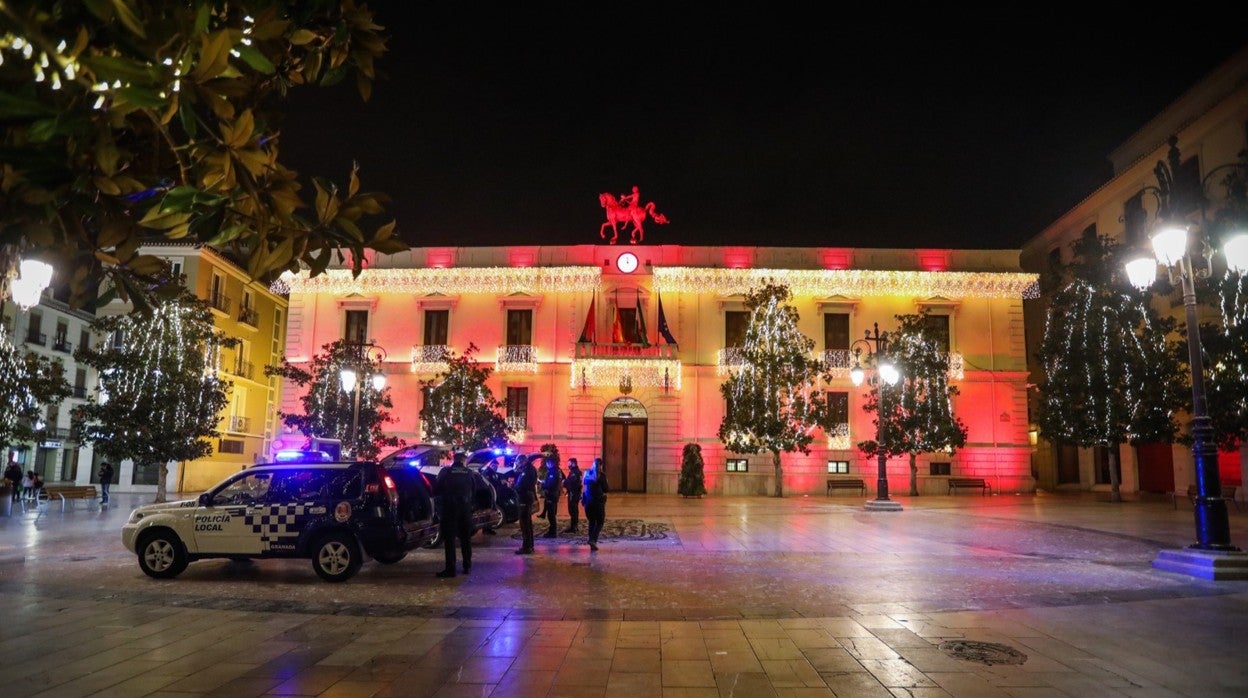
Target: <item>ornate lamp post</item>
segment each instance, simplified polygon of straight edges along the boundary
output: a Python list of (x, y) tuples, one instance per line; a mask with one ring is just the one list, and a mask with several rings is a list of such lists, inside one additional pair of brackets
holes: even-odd
[[(353, 416), (348, 445), (349, 452), (354, 457), (357, 451), (358, 427), (360, 410), (361, 392), (367, 382), (374, 392), (380, 393), (385, 386), (384, 361), (388, 352), (378, 344), (370, 343), (348, 345), (348, 350), (351, 354), (348, 360), (356, 368), (349, 368), (346, 364), (340, 369), (339, 376), (342, 390), (353, 395)], [(372, 363), (378, 363), (380, 367), (375, 373), (370, 371)]]
[[(1231, 543), (1226, 502), (1222, 495), (1216, 447), (1206, 397), (1195, 283), (1211, 276), (1214, 253), (1200, 225), (1192, 224), (1176, 213), (1173, 206), (1172, 175), (1179, 161), (1176, 139), (1172, 138), (1168, 165), (1160, 161), (1156, 169), (1161, 187), (1152, 189), (1159, 199), (1158, 220), (1150, 240), (1155, 258), (1142, 256), (1126, 263), (1126, 270), (1131, 283), (1142, 290), (1150, 287), (1156, 279), (1158, 263), (1167, 268), (1171, 283), (1181, 287), (1185, 312), (1185, 329), (1191, 378), (1193, 409), (1190, 424), (1197, 493), (1194, 509), (1197, 542), (1182, 551), (1163, 551), (1153, 563), (1155, 567), (1211, 579), (1248, 579), (1248, 557)], [(1222, 250), (1228, 269), (1241, 274), (1248, 272), (1248, 234), (1238, 232), (1230, 235)], [(1194, 259), (1191, 250), (1193, 240), (1199, 243), (1200, 253)]]
[[(900, 503), (890, 500), (887, 476), (887, 458), (882, 439), (884, 431), (885, 403), (889, 396), (889, 389), (900, 381), (900, 372), (888, 358), (888, 346), (890, 339), (887, 332), (881, 333), (877, 323), (873, 323), (873, 330), (867, 331), (862, 339), (855, 340), (851, 346), (855, 364), (850, 372), (851, 381), (857, 388), (867, 379), (869, 384), (878, 388), (878, 400), (876, 437), (878, 462), (877, 483), (877, 498), (866, 503), (866, 509), (882, 511), (901, 511)], [(875, 373), (868, 380), (863, 366), (864, 350), (866, 365), (874, 365)]]

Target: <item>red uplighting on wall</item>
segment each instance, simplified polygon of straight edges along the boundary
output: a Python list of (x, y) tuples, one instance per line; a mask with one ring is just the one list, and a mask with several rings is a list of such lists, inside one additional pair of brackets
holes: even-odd
[(522, 268), (533, 267), (536, 262), (536, 254), (534, 250), (525, 248), (521, 249), (511, 248), (508, 251), (509, 266), (513, 267)]
[(733, 269), (745, 269), (753, 267), (754, 248), (740, 247), (726, 247), (724, 250), (724, 264), (726, 268)]
[(820, 262), (824, 269), (831, 270), (842, 270), (850, 268), (850, 251), (845, 249), (825, 249), (820, 252)]
[(443, 269), (453, 267), (455, 262), (455, 253), (453, 248), (430, 248), (427, 253), (426, 259), (428, 267)]
[(949, 267), (950, 250), (916, 250), (916, 254), (918, 258), (919, 266), (922, 270), (932, 272), (938, 272), (947, 271)]

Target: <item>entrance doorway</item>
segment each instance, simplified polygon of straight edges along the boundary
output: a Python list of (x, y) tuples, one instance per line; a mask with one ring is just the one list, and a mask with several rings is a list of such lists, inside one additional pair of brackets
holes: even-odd
[(648, 421), (645, 407), (637, 399), (621, 397), (608, 404), (603, 414), (603, 465), (609, 486), (612, 491), (644, 493), (646, 488)]
[(1139, 481), (1139, 491), (1159, 493), (1174, 492), (1173, 450), (1170, 443), (1148, 443), (1137, 446)]

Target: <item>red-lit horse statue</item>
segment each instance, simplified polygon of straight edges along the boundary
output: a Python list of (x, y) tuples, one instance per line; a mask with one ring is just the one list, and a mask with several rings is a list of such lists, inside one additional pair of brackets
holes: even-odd
[(618, 237), (618, 224), (633, 224), (630, 233), (630, 244), (636, 244), (644, 239), (644, 223), (648, 214), (656, 224), (668, 224), (668, 219), (662, 213), (656, 213), (654, 202), (647, 202), (644, 206), (640, 204), (638, 187), (634, 186), (631, 193), (622, 195), (618, 199), (613, 193), (605, 192), (600, 194), (600, 204), (606, 211), (607, 220), (600, 228), (600, 238), (605, 238), (605, 231), (609, 225), (613, 232), (608, 244), (616, 244)]

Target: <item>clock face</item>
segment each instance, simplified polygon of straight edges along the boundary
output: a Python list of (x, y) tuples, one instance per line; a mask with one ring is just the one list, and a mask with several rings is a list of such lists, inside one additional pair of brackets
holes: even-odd
[(623, 273), (631, 273), (637, 269), (638, 265), (638, 259), (632, 252), (626, 252), (617, 257), (617, 269)]

